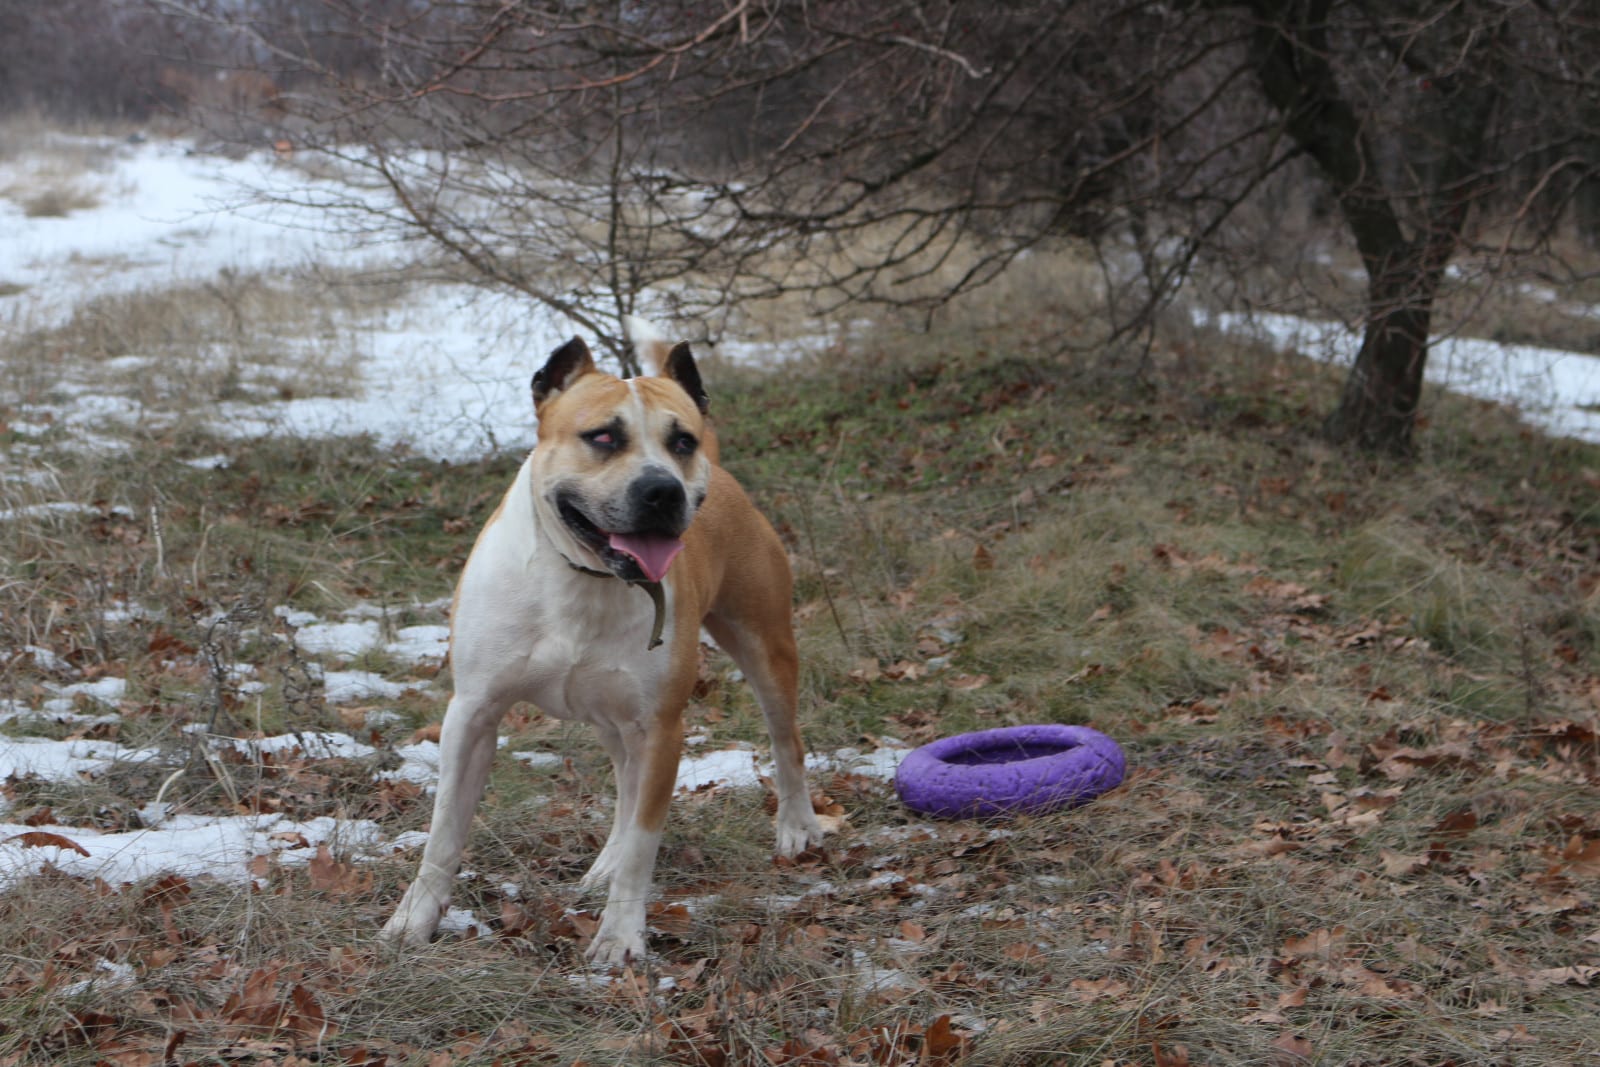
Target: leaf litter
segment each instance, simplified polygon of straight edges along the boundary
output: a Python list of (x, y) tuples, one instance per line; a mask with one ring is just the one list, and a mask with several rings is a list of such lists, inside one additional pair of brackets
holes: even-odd
[[(244, 624), (218, 604), (103, 595), (28, 604), (31, 628), (6, 649), (5, 823), (0, 838), (10, 971), (0, 977), (7, 1003), (39, 1005), (0, 1027), (0, 1062), (359, 1064), (609, 1062), (821, 1064), (1352, 1062), (1406, 1064), (1582, 1062), (1596, 1050), (1588, 1028), (1600, 974), (1596, 720), (1600, 688), (1583, 622), (1548, 624), (1499, 675), (1471, 645), (1483, 636), (1424, 600), (1395, 603), (1396, 586), (1436, 593), (1422, 572), (1365, 601), (1355, 559), (1301, 566), (1290, 551), (1212, 543), (1206, 522), (1330, 536), (1365, 520), (1375, 489), (1359, 477), (1318, 470), (1315, 450), (1255, 417), (1245, 437), (1178, 406), (1157, 417), (1106, 398), (1083, 407), (1094, 441), (1061, 427), (1065, 388), (999, 360), (974, 397), (963, 375), (925, 366), (848, 385), (918, 434), (904, 454), (847, 456), (852, 439), (826, 423), (785, 422), (796, 397), (752, 387), (738, 437), (753, 454), (804, 450), (819, 466), (764, 482), (776, 523), (798, 525), (789, 479), (831, 478), (839, 514), (877, 539), (815, 571), (793, 537), (804, 626), (839, 628), (849, 657), (821, 666), (814, 803), (837, 831), (820, 851), (770, 866), (757, 791), (766, 773), (732, 672), (710, 659), (689, 716), (698, 735), (649, 912), (654, 954), (617, 974), (586, 974), (577, 953), (596, 930), (598, 904), (571, 888), (605, 832), (603, 759), (536, 714), (513, 715), (504, 740), (524, 761), (501, 760), (444, 940), (404, 962), (383, 957), (369, 942), (414, 862), (436, 773), (444, 603), (329, 597), (356, 607)], [(996, 827), (909, 819), (885, 785), (908, 746), (952, 729), (1041, 717), (1088, 718), (1125, 741), (1135, 768), (1125, 786), (1085, 809)], [(1526, 489), (1513, 505), (1423, 490), (1404, 505), (1449, 515), (1440, 537), (1545, 591), (1594, 589), (1594, 532), (1589, 514)], [(162, 542), (143, 508), (35, 500), (7, 510), (8, 535), (95, 544), (104, 568), (148, 558)], [(220, 524), (339, 532), (339, 505), (313, 491), (248, 483), (239, 446), (210, 440), (185, 477), (244, 495)], [(1148, 536), (1089, 529), (1127, 552), (1080, 580), (1088, 592), (1062, 611), (1054, 578), (1080, 554), (1050, 539), (1062, 514), (1136, 512), (1133, 492), (1165, 494)], [(6, 473), (32, 463), (49, 411), (9, 409), (19, 437)], [(399, 522), (437, 506), (413, 494), (361, 505), (370, 522)], [(1148, 638), (1152, 587), (1173, 616), (1174, 659)], [(1041, 632), (1063, 666), (1035, 684), (1004, 643), (1037, 660)], [(254, 554), (238, 550), (206, 596), (249, 585)], [(465, 542), (494, 489), (449, 513), (447, 535)], [(1519, 705), (1476, 714), (1474, 703), (1510, 674)], [(344, 556), (314, 579), (349, 593), (364, 580)], [(1184, 471), (1182, 488), (1150, 488), (1151, 455), (1142, 446)], [(1576, 502), (1594, 486), (1553, 463), (1548, 472)], [(894, 526), (871, 504), (880, 494), (906, 512)], [(435, 483), (462, 476), (480, 436)], [(458, 569), (464, 544), (439, 552), (438, 570)], [(995, 590), (1020, 577), (1020, 609)], [(309, 581), (283, 597), (319, 603)]]

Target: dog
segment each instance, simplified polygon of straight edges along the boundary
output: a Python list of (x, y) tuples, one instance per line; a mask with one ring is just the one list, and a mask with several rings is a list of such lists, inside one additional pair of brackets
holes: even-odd
[(617, 796), (610, 835), (580, 884), (609, 889), (603, 916), (585, 954), (597, 967), (621, 966), (645, 954), (645, 910), (683, 743), (683, 712), (696, 681), (701, 627), (731, 656), (755, 691), (770, 735), (777, 797), (776, 851), (789, 858), (819, 843), (824, 833), (811, 805), (797, 720), (798, 658), (791, 617), (792, 577), (783, 543), (732, 476), (719, 467), (718, 441), (707, 418), (708, 398), (688, 343), (668, 346), (654, 326), (635, 319), (627, 327), (636, 348), (656, 366), (656, 375), (625, 379), (598, 370), (586, 344), (577, 337), (556, 349), (531, 381), (538, 441), (474, 545), (455, 593), (450, 652), (455, 686), (441, 729), (439, 778), (431, 828), (417, 874), (380, 936), (390, 945), (422, 945), (433, 935), (445, 911), (496, 747), (497, 723), (514, 703), (527, 701), (552, 716), (586, 721), (594, 727), (615, 771)]

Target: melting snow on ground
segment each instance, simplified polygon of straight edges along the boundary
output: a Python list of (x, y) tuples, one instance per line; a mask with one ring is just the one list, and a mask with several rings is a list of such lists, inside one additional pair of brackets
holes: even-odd
[[(364, 860), (419, 847), (427, 835), (411, 831), (392, 837), (374, 821), (321, 818), (301, 822), (270, 814), (220, 817), (186, 814), (170, 801), (151, 801), (140, 811), (145, 827), (116, 833), (69, 825), (28, 825), (5, 821), (7, 803), (0, 799), (0, 889), (48, 864), (70, 874), (98, 877), (115, 886), (168, 872), (245, 884), (259, 856), (288, 864), (307, 863), (323, 845)], [(406, 781), (432, 792), (439, 777), (439, 745), (431, 739), (397, 743), (382, 749), (341, 731), (301, 731), (259, 738), (201, 737), (212, 749), (230, 749), (248, 761), (285, 758), (371, 760), (374, 780)], [(189, 752), (125, 746), (111, 740), (0, 736), (0, 781), (31, 777), (47, 781), (79, 781), (138, 764), (147, 767), (156, 781), (184, 766)], [(449, 632), (443, 625), (405, 626), (388, 641), (368, 608), (356, 608), (345, 621), (326, 621), (300, 611), (286, 614), (302, 652), (339, 664), (371, 651), (386, 652), (407, 668), (441, 658)], [(0, 700), (0, 723), (32, 719), (86, 725), (116, 722), (129, 689), (128, 679), (107, 676), (89, 681), (52, 685), (36, 701)], [(700, 752), (713, 739), (702, 733), (680, 763), (677, 788), (686, 794), (716, 789), (755, 789), (772, 774), (772, 764), (750, 745)], [(322, 665), (320, 670), (329, 704), (383, 702), (432, 685), (415, 679), (390, 679), (376, 672)], [(836, 770), (882, 779), (891, 778), (904, 749), (885, 748), (867, 754), (850, 748), (807, 759), (812, 770)], [(566, 761), (558, 751), (525, 751), (511, 754), (525, 767), (559, 774)], [(400, 722), (397, 714), (378, 707), (367, 712), (368, 727)], [(121, 609), (115, 618), (123, 625), (140, 625), (143, 612)], [(51, 669), (68, 670), (67, 665), (52, 658)], [(248, 666), (234, 673), (248, 682)]]
[[(97, 200), (62, 217), (34, 217), (0, 197), (0, 319), (33, 328), (66, 322), (78, 305), (97, 297), (312, 266), (337, 272), (403, 267), (416, 248), (367, 231), (388, 208), (380, 191), (359, 189), (330, 176), (313, 176), (265, 151), (235, 161), (198, 152), (187, 142), (60, 138), (97, 159), (90, 181)], [(570, 319), (524, 299), (494, 296), (472, 286), (440, 284), (414, 290), (397, 306), (340, 321), (340, 341), (355, 346), (356, 372), (344, 396), (305, 395), (219, 403), (209, 425), (218, 434), (245, 439), (267, 434), (309, 437), (360, 433), (432, 458), (455, 461), (476, 458), (489, 451), (522, 451), (534, 440), (528, 378), (550, 351), (577, 331)], [(111, 448), (115, 440), (95, 432), (110, 421), (159, 425), (161, 415), (98, 393), (63, 369), (49, 401), (16, 405), (10, 428), (24, 435), (66, 426), (81, 443)], [(848, 323), (777, 346), (730, 342), (722, 348), (735, 361), (768, 363), (836, 345)], [(27, 161), (0, 161), (0, 189), (26, 182)], [(126, 370), (164, 373), (148, 356), (132, 353), (119, 359)], [(214, 455), (188, 461), (201, 469), (227, 466), (228, 456)], [(326, 339), (304, 339), (305, 358), (316, 359)], [(38, 506), (66, 511), (83, 506), (69, 501)]]
[[(1432, 338), (1425, 370), (1427, 380), (1456, 393), (1515, 405), (1531, 422), (1550, 433), (1600, 443), (1600, 359), (1582, 354), (1528, 345), (1507, 344), (1483, 339), (1452, 336)], [(1201, 324), (1213, 324), (1227, 332), (1254, 336), (1280, 348), (1293, 350), (1316, 359), (1343, 364), (1352, 364), (1361, 345), (1361, 333), (1340, 323), (1305, 319), (1290, 315), (1225, 313), (1213, 316), (1196, 316)]]
[[(312, 206), (318, 199), (347, 199), (352, 195), (261, 154), (234, 161), (196, 153), (180, 142), (104, 143), (95, 182), (98, 203), (60, 218), (35, 217), (0, 199), (1, 324), (59, 324), (92, 297), (312, 264), (343, 270), (397, 264), (402, 251), (340, 226)], [(219, 404), (211, 425), (224, 436), (360, 434), (437, 459), (471, 459), (493, 450), (521, 450), (533, 440), (527, 378), (546, 352), (573, 331), (561, 317), (460, 286), (439, 285), (386, 310), (340, 324), (357, 346), (348, 394)], [(146, 828), (110, 834), (85, 827), (0, 824), (0, 887), (46, 864), (116, 884), (168, 872), (246, 882), (256, 857), (306, 863), (323, 844), (368, 857), (417, 846), (426, 836), (412, 832), (389, 839), (374, 822), (324, 819), (296, 822), (276, 815), (201, 817), (153, 801), (144, 812)], [(1440, 340), (1430, 361), (1430, 377), (1452, 389), (1521, 405), (1551, 431), (1600, 441), (1600, 361), (1569, 353), (1456, 338)], [(330, 703), (382, 705), (433, 683), (349, 666), (361, 656), (385, 657), (407, 669), (443, 661), (449, 633), (440, 623), (389, 630), (380, 611), (357, 610), (338, 620), (293, 613), (286, 620), (300, 652), (317, 661)], [(137, 763), (161, 773), (174, 755), (100, 740), (0, 736), (0, 775), (79, 780)], [(309, 757), (373, 758), (375, 775), (435, 787), (439, 746), (425, 739), (380, 751), (345, 733), (325, 732), (250, 739), (208, 738), (252, 756), (297, 749)], [(50, 399), (17, 403), (9, 427), (21, 439), (65, 425), (81, 447), (119, 447), (116, 439), (96, 435), (131, 406), (74, 381), (63, 364), (60, 380), (34, 391)], [(128, 680), (108, 677), (54, 686), (30, 699), (0, 701), (0, 722), (29, 718), (76, 724), (114, 721)], [(1358, 338), (1341, 326), (1277, 316), (1218, 316), (1210, 321), (1229, 331), (1251, 331), (1320, 358), (1350, 360)], [(714, 741), (702, 734), (680, 764), (679, 789), (754, 788), (771, 770), (757, 751), (746, 747), (705, 751)], [(844, 751), (810, 757), (809, 767), (889, 779), (906, 751), (889, 745), (872, 752)], [(104, 512), (79, 501), (48, 499), (0, 510), (0, 521), (48, 522)], [(825, 348), (838, 338), (820, 335), (776, 347), (726, 346), (737, 359), (769, 363), (798, 348)], [(0, 474), (50, 495), (51, 472), (15, 462), (28, 451), (14, 446)], [(0, 652), (32, 656), (35, 666), (64, 678), (69, 670), (49, 649), (33, 646)], [(560, 752), (517, 753), (530, 769), (559, 774)], [(137, 627), (147, 620), (138, 605), (118, 605), (105, 624)], [(380, 706), (366, 710), (368, 726), (397, 723), (397, 714)], [(23, 162), (0, 162), (0, 189), (17, 178)], [(200, 470), (226, 467), (227, 454), (188, 460)], [(242, 667), (232, 680), (244, 692), (262, 687)], [(126, 367), (137, 373), (148, 359), (131, 353)], [(278, 191), (276, 203), (251, 199), (259, 190)]]

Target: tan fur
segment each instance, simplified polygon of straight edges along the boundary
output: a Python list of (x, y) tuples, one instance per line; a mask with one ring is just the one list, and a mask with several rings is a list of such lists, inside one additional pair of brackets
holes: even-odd
[[(683, 738), (682, 714), (696, 680), (702, 625), (743, 670), (760, 702), (772, 738), (779, 852), (790, 856), (819, 841), (823, 833), (809, 803), (796, 715), (798, 660), (790, 616), (792, 581), (783, 545), (734, 479), (717, 465), (716, 439), (697, 404), (678, 382), (661, 378), (621, 380), (597, 370), (577, 342), (557, 352), (565, 355), (559, 382), (536, 379), (540, 441), (479, 536), (456, 590), (451, 648), (456, 686), (441, 732), (441, 768), (432, 829), (416, 878), (383, 932), (390, 942), (421, 943), (431, 936), (445, 908), (493, 755), (495, 726), (513, 702), (527, 700), (553, 716), (589, 721), (612, 760), (619, 790), (611, 834), (583, 884), (609, 883), (608, 903), (587, 955), (601, 965), (620, 964), (644, 952), (644, 908), (674, 786)], [(691, 517), (681, 535), (683, 545), (662, 582), (668, 612), (662, 648), (647, 648), (654, 611), (646, 594), (616, 578), (584, 573), (632, 564), (594, 531), (623, 513), (645, 477), (677, 485)], [(692, 455), (677, 454), (671, 442), (685, 431), (700, 440)], [(561, 510), (563, 500), (590, 521), (573, 528)], [(616, 447), (597, 448), (589, 436), (610, 432)]]

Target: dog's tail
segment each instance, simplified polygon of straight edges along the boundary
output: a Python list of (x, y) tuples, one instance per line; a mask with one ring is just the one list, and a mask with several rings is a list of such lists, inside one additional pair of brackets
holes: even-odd
[[(662, 376), (673, 346), (655, 324), (645, 319), (631, 315), (626, 315), (621, 319), (625, 333), (633, 347), (643, 370), (651, 375)], [(720, 463), (720, 445), (709, 417), (703, 427), (702, 446), (713, 464)]]
[(643, 369), (650, 374), (661, 375), (672, 346), (654, 322), (633, 315), (623, 315), (622, 323), (626, 336), (632, 345)]

